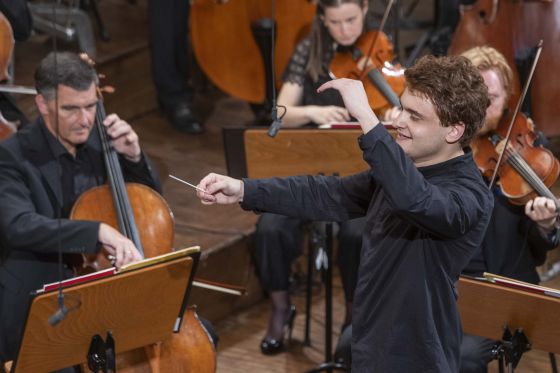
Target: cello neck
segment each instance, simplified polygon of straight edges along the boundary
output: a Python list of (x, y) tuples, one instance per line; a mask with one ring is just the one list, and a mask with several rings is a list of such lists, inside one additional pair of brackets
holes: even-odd
[(144, 251), (141, 243), (140, 236), (135, 221), (133, 212), (128, 195), (122, 171), (119, 160), (119, 156), (111, 144), (103, 123), (106, 117), (105, 109), (101, 99), (97, 102), (96, 119), (96, 125), (100, 136), (107, 175), (107, 180), (110, 187), (119, 226), (121, 232), (132, 241), (142, 256), (144, 257)]

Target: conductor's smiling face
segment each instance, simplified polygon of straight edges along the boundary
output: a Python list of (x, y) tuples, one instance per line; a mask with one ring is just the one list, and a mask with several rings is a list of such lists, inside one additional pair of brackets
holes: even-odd
[(416, 166), (421, 167), (443, 162), (449, 159), (450, 149), (450, 138), (462, 137), (462, 126), (458, 129), (453, 126), (443, 127), (432, 102), (426, 96), (412, 92), (407, 88), (401, 97), (401, 102), (403, 110), (393, 122), (393, 124), (397, 131), (396, 141), (407, 155), (412, 159)]
[(98, 99), (96, 93), (96, 86), (93, 82), (90, 87), (84, 91), (79, 91), (64, 85), (60, 85), (58, 91), (58, 119), (57, 117), (56, 102), (54, 98), (46, 98), (41, 95), (36, 95), (36, 104), (49, 130), (62, 144), (71, 154), (75, 155), (76, 146), (86, 142), (90, 134), (94, 124), (96, 111), (96, 106)]

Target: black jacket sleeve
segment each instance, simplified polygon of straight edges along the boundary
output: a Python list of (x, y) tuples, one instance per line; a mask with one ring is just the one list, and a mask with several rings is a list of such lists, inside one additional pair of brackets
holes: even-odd
[(45, 190), (39, 176), (30, 165), (4, 147), (0, 145), (0, 205), (2, 209), (0, 216), (0, 229), (3, 233), (7, 246), (12, 250), (57, 252), (59, 239), (64, 252), (75, 253), (93, 253), (97, 251), (98, 247), (97, 243), (99, 223), (88, 221), (74, 221), (66, 219), (55, 219), (56, 214), (51, 205), (48, 194)]

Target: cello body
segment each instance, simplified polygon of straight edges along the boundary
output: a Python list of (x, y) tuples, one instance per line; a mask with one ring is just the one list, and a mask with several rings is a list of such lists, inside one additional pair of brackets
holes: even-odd
[(158, 343), (118, 354), (116, 363), (118, 372), (127, 373), (183, 373), (187, 372), (198, 373), (212, 373), (216, 371), (216, 352), (211, 339), (199, 320), (195, 308), (188, 308), (185, 314), (180, 332), (171, 334), (169, 339)]

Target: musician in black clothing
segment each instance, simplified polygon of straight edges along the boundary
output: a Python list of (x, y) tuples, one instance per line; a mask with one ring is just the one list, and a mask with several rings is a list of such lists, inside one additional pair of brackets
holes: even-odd
[[(99, 137), (94, 123), (97, 107), (97, 75), (95, 70), (74, 53), (51, 53), (41, 61), (35, 75), (35, 80), (38, 93), (35, 100), (40, 117), (0, 143), (0, 236), (6, 243), (2, 255), (5, 259), (0, 266), (0, 362), (15, 359), (23, 330), (31, 292), (41, 288), (45, 284), (60, 280), (58, 256), (59, 249), (65, 255), (62, 276), (65, 280), (74, 275), (67, 262), (67, 254), (96, 254), (102, 249), (115, 256), (117, 267), (142, 258), (132, 241), (110, 226), (102, 222), (69, 220), (69, 211), (80, 194), (107, 181)], [(142, 183), (156, 190), (161, 189), (158, 177), (147, 158), (141, 150), (138, 137), (130, 125), (115, 114), (109, 114), (103, 123), (117, 153), (126, 181)]]
[[(495, 201), (491, 219), (482, 244), (463, 273), (468, 275), (479, 276), (485, 271), (535, 284), (540, 282), (535, 267), (545, 262), (547, 251), (559, 245), (558, 227), (556, 223), (558, 215), (554, 201), (544, 197), (538, 197), (530, 201), (524, 206), (513, 205), (501, 192), (498, 186), (493, 189)], [(485, 123), (477, 136), (487, 136), (492, 131), (496, 129), (506, 110), (512, 91), (513, 74), (505, 58), (496, 49), (489, 47), (476, 47), (463, 53), (479, 70), (488, 88), (491, 103), (487, 110)], [(461, 349), (461, 373), (482, 373), (487, 371), (487, 365), (492, 358), (491, 350), (496, 341), (467, 334), (463, 338)]]
[(192, 104), (194, 97), (194, 93), (190, 83), (190, 69), (188, 55), (188, 25), (190, 9), (190, 0), (149, 0), (148, 4), (150, 48), (151, 54), (153, 78), (156, 88), (160, 106), (169, 123), (177, 130), (190, 134), (201, 134), (205, 129), (193, 109)]
[(487, 90), (479, 73), (464, 57), (422, 58), (405, 72), (407, 87), (401, 97), (403, 110), (393, 123), (397, 131), (396, 141), (387, 132), (371, 109), (361, 82), (347, 79), (336, 80), (326, 83), (318, 91), (333, 88), (339, 91), (350, 114), (357, 119), (364, 133), (358, 140), (366, 162), (371, 166), (367, 171), (341, 178), (330, 176), (303, 176), (254, 180), (236, 180), (223, 175), (209, 174), (201, 180), (197, 194), (204, 204), (223, 204), (240, 202), (243, 208), (259, 212), (265, 211), (315, 220), (343, 221), (360, 216), (366, 217), (358, 281), (354, 299), (352, 349), (352, 372), (457, 372), (459, 368), (459, 351), (461, 331), (454, 284), (481, 242), (492, 210), (492, 196), (484, 184), (467, 146), (482, 124), (488, 101)]

